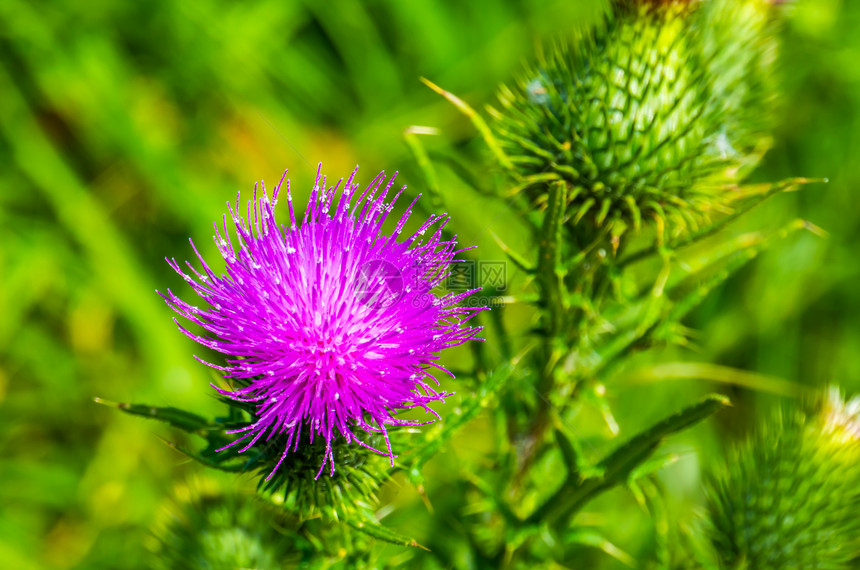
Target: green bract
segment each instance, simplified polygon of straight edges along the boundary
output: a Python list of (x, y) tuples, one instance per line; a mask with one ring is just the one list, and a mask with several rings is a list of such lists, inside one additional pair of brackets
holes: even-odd
[[(316, 437), (312, 442), (306, 436), (283, 463), (286, 469), (273, 471), (274, 466), (281, 460), (286, 437), (281, 434), (241, 455), (219, 450), (229, 441), (229, 436), (221, 428), (204, 431), (208, 446), (198, 453), (186, 452), (191, 456), (216, 469), (239, 473), (259, 473), (258, 490), (277, 504), (283, 504), (291, 512), (304, 519), (320, 516), (333, 519), (355, 517), (371, 508), (376, 502), (376, 493), (382, 481), (387, 477), (386, 470), (388, 463), (385, 458), (362, 447), (353, 450), (347, 441), (334, 441), (331, 448), (335, 460), (342, 460), (334, 474), (326, 477), (317, 477), (320, 465), (328, 452), (325, 440)], [(219, 427), (231, 429), (248, 424), (246, 417), (253, 417), (253, 408), (247, 403), (221, 398), (230, 408), (230, 417), (219, 419)], [(367, 440), (373, 444), (384, 443), (380, 434), (368, 434)]]
[(713, 210), (725, 210), (733, 198), (731, 188), (757, 160), (767, 145), (770, 107), (773, 101), (772, 72), (775, 56), (775, 43), (765, 4), (756, 0), (709, 0), (701, 2), (616, 2), (606, 20), (595, 29), (551, 50), (512, 87), (502, 86), (499, 96), (501, 109), (491, 111), (495, 119), (492, 125), (501, 147), (523, 179), (519, 188), (535, 203), (544, 200), (546, 181), (565, 180), (572, 186), (567, 199), (573, 221), (587, 220), (599, 226), (621, 220), (638, 228), (643, 217), (656, 216), (676, 227), (695, 226)]

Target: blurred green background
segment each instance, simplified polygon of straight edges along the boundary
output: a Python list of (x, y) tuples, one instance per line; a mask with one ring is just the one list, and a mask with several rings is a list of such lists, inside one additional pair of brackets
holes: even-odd
[[(457, 110), (418, 81), (422, 75), (479, 107), (492, 102), (497, 84), (510, 79), (541, 44), (584, 24), (602, 7), (598, 1), (395, 1), (122, 2), (117, 0), (29, 2), (3, 0), (0, 13), (0, 568), (134, 568), (145, 566), (149, 529), (175, 488), (202, 471), (159, 440), (176, 438), (170, 430), (92, 403), (93, 396), (215, 413), (209, 371), (190, 357), (197, 347), (174, 329), (171, 312), (154, 291), (181, 284), (163, 257), (190, 258), (189, 235), (212, 257), (211, 226), (239, 190), (247, 197), (257, 179), (275, 183), (287, 167), (297, 196), (307, 196), (319, 161), (331, 176), (346, 175), (359, 163), (362, 182), (384, 168), (417, 193), (425, 184), (401, 136), (411, 124), (440, 128), (426, 144), (442, 153), (480, 156), (472, 127)], [(810, 234), (794, 236), (736, 276), (693, 315), (690, 325), (698, 329), (699, 354), (675, 352), (654, 358), (702, 360), (742, 368), (810, 385), (838, 382), (851, 393), (860, 386), (860, 232), (855, 186), (860, 180), (860, 33), (860, 3), (843, 0), (799, 0), (787, 13), (783, 59), (784, 96), (773, 147), (754, 179), (777, 180), (791, 176), (828, 177), (831, 183), (776, 197), (744, 220), (746, 227), (776, 227), (803, 216), (830, 233), (825, 239)], [(505, 233), (509, 221), (501, 203), (488, 204), (458, 178), (442, 168), (443, 188), (463, 244), (478, 243), (481, 258), (502, 259), (489, 232)], [(715, 386), (699, 381), (673, 381), (610, 391), (621, 427), (644, 425)], [(663, 475), (675, 483), (679, 513), (698, 499), (698, 464), (720, 457), (719, 433), (737, 431), (745, 416), (738, 412), (673, 441), (685, 457)], [(383, 500), (397, 502), (390, 523), (422, 539), (434, 527), (456, 532), (456, 506), (437, 505), (434, 523), (414, 489), (405, 485), (387, 490)], [(636, 532), (624, 511), (638, 512), (634, 500), (620, 491), (603, 498), (584, 514), (624, 546)], [(444, 487), (460, 457), (481, 452), (481, 425), (428, 466), (428, 494)], [(728, 388), (742, 410), (753, 406), (756, 395)]]

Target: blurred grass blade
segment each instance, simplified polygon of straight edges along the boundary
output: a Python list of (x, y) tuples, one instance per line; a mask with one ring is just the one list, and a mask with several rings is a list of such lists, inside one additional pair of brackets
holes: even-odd
[(646, 367), (635, 370), (619, 379), (620, 385), (648, 384), (672, 380), (706, 380), (786, 396), (800, 396), (807, 390), (800, 384), (776, 377), (709, 363), (669, 362)]
[(635, 560), (628, 554), (615, 545), (598, 532), (592, 529), (576, 529), (568, 533), (564, 538), (565, 544), (578, 544), (595, 548), (600, 550), (627, 566), (633, 568), (637, 567)]
[(424, 177), (433, 208), (440, 210), (447, 210), (444, 198), (441, 191), (436, 171), (427, 153), (426, 149), (420, 139), (418, 135), (434, 135), (439, 134), (437, 130), (431, 127), (410, 126), (404, 132), (403, 137), (417, 164)]
[(511, 261), (518, 268), (529, 275), (533, 275), (536, 270), (532, 265), (525, 257), (525, 256), (515, 251), (511, 248), (498, 236), (494, 232), (490, 231), (491, 236), (502, 251)]
[[(47, 137), (26, 101), (8, 74), (5, 66), (0, 63), (0, 90), (3, 94), (3, 103), (0, 107), (0, 134), (9, 143), (16, 165), (47, 199), (59, 221), (81, 246), (86, 253), (86, 269), (92, 271), (106, 297), (111, 298), (133, 324), (133, 331), (157, 381), (168, 376), (174, 363), (183, 361), (186, 357), (183, 344), (174, 341), (175, 332), (166, 319), (160, 319), (160, 304), (151, 285), (151, 277), (138, 262), (132, 247), (101, 204), (95, 198)], [(195, 380), (203, 378), (195, 366), (188, 371)]]

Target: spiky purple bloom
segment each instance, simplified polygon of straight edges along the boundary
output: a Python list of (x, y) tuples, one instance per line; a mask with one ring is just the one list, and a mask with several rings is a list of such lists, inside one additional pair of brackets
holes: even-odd
[[(440, 350), (472, 339), (480, 329), (463, 325), (478, 309), (456, 306), (473, 291), (438, 295), (432, 290), (445, 279), (457, 252), (455, 239), (443, 240), (442, 230), (449, 218), (445, 215), (431, 216), (413, 236), (398, 240), (416, 199), (410, 204), (390, 235), (383, 233), (382, 225), (405, 186), (386, 204), (394, 176), (383, 187), (384, 173), (380, 173), (354, 202), (356, 169), (341, 188), (341, 180), (329, 189), (319, 174), (301, 223), (297, 224), (287, 179), (290, 226), (276, 224), (274, 208), (284, 177), (269, 198), (265, 189), (247, 204), (246, 218), (241, 217), (239, 197), (234, 208), (228, 204), (236, 235), (235, 246), (228, 233), (226, 214), (221, 228), (215, 223), (215, 242), (226, 263), (226, 275), (216, 275), (191, 242), (203, 269), (202, 274), (186, 261), (192, 275), (185, 274), (175, 259), (167, 261), (210, 307), (201, 309), (178, 298), (168, 289), (165, 300), (176, 312), (204, 329), (209, 335), (197, 335), (176, 322), (183, 333), (203, 345), (228, 356), (224, 367), (203, 361), (234, 381), (234, 389), (213, 388), (233, 400), (256, 403), (256, 422), (230, 433), (242, 434), (226, 448), (243, 441), (242, 453), (260, 440), (284, 435), (285, 451), (268, 477), (275, 473), (291, 449), (297, 449), (305, 426), (311, 443), (315, 436), (325, 438), (326, 450), (319, 473), (329, 463), (334, 474), (333, 438), (341, 437), (395, 459), (385, 426), (420, 424), (395, 417), (399, 410), (418, 406), (438, 416), (428, 405), (450, 395), (433, 389), (428, 382), (437, 383), (429, 368), (447, 371), (436, 362)], [(360, 440), (356, 430), (384, 433), (388, 452), (372, 448)]]

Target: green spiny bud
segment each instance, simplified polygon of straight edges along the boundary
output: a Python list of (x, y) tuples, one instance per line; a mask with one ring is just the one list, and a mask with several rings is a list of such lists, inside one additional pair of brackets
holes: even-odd
[(605, 21), (595, 29), (553, 49), (512, 88), (502, 86), (499, 97), (501, 110), (490, 110), (495, 119), (493, 127), (500, 144), (523, 179), (522, 191), (536, 203), (545, 199), (545, 182), (560, 179), (570, 183), (569, 210), (573, 221), (587, 220), (599, 227), (606, 223), (637, 227), (644, 216), (655, 216), (680, 228), (695, 225), (711, 211), (725, 210), (734, 195), (727, 189), (755, 164), (766, 146), (773, 92), (772, 70), (775, 59), (775, 42), (768, 4), (762, 0), (643, 1), (617, 0)]
[(164, 509), (154, 528), (153, 567), (162, 568), (228, 569), (239, 568), (295, 568), (313, 552), (310, 544), (294, 530), (298, 524), (282, 511), (253, 496), (234, 491), (224, 491), (211, 481), (199, 480), (192, 485), (177, 489), (176, 500)]
[(860, 519), (857, 515), (860, 495), (860, 398), (844, 404), (837, 391), (833, 390), (824, 405), (812, 413), (796, 408), (783, 410), (731, 455), (727, 466), (711, 486), (709, 506), (711, 540), (722, 565), (727, 568), (772, 569), (807, 568), (846, 569), (860, 553)]

